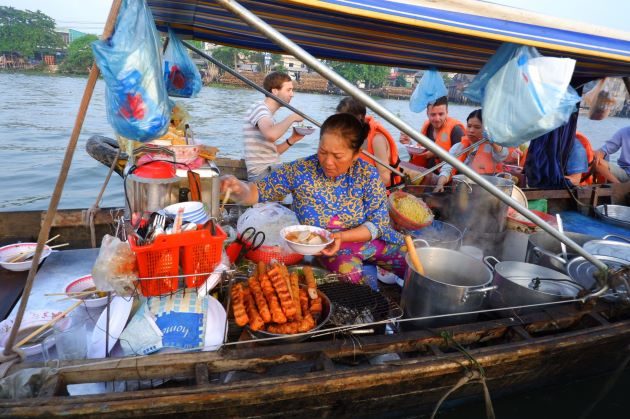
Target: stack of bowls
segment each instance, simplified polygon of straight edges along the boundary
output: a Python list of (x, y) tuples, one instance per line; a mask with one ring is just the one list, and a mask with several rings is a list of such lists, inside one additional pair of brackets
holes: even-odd
[(209, 219), (208, 213), (205, 206), (202, 202), (192, 201), (184, 202), (173, 204), (163, 209), (170, 216), (175, 217), (177, 214), (180, 208), (184, 208), (183, 217), (183, 221), (185, 221), (197, 224), (202, 224), (206, 223)]

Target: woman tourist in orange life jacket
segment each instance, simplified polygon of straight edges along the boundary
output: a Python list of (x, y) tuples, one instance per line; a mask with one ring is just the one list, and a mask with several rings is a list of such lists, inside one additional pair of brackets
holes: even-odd
[[(508, 148), (492, 142), (487, 142), (460, 156), (458, 159), (480, 174), (494, 174), (503, 171), (502, 166), (502, 162), (508, 157)], [(466, 136), (462, 138), (461, 142), (454, 145), (449, 152), (452, 155), (457, 155), (464, 149), (482, 140), (484, 136), (482, 113), (482, 109), (477, 109), (470, 114), (467, 119), (467, 123)], [(444, 190), (444, 186), (451, 178), (455, 170), (451, 165), (445, 164), (440, 171), (436, 187), (434, 188), (434, 192), (440, 192)]]

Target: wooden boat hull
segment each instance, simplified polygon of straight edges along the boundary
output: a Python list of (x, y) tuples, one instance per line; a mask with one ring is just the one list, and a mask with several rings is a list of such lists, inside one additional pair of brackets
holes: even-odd
[[(277, 417), (312, 415), (342, 417), (378, 417), (411, 414), (432, 409), (440, 398), (470, 370), (476, 369), (465, 355), (444, 345), (445, 339), (426, 330), (395, 335), (362, 338), (360, 347), (350, 339), (239, 349), (227, 348), (219, 353), (167, 354), (135, 359), (111, 359), (97, 363), (66, 368), (47, 398), (0, 402), (2, 416), (86, 416), (139, 417), (181, 414), (207, 417), (211, 415)], [(487, 384), (493, 397), (528, 388), (551, 384), (615, 370), (629, 353), (630, 320), (627, 316), (607, 321), (599, 313), (608, 310), (583, 307), (579, 309), (563, 309), (529, 315), (520, 320), (501, 319), (447, 328), (454, 340), (469, 348), (468, 353), (484, 370)], [(68, 383), (78, 383), (93, 380), (146, 380), (173, 376), (188, 379), (190, 385), (147, 390), (73, 397), (54, 395)], [(363, 363), (348, 367), (349, 360), (390, 352), (404, 354), (401, 359), (378, 365)], [(470, 383), (457, 391), (456, 398), (479, 398), (482, 386)], [(227, 371), (238, 371), (230, 383), (225, 381)], [(342, 365), (332, 361), (337, 358), (346, 359)]]

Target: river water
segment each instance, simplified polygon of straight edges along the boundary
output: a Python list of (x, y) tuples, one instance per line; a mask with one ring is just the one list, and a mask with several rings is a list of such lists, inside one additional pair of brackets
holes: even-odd
[[(76, 77), (0, 73), (0, 89), (3, 93), (3, 99), (0, 103), (0, 157), (4, 170), (0, 171), (0, 211), (46, 209), (56, 181), (87, 79)], [(183, 100), (191, 116), (196, 139), (219, 148), (221, 157), (241, 158), (242, 154), (241, 120), (244, 113), (252, 102), (261, 100), (262, 95), (252, 89), (211, 87), (204, 87), (196, 98)], [(90, 157), (85, 150), (85, 142), (91, 136), (97, 134), (113, 137), (113, 131), (107, 121), (104, 99), (104, 82), (98, 80), (83, 127), (59, 208), (80, 208), (92, 206), (108, 169)], [(297, 93), (292, 104), (322, 123), (333, 112), (341, 96)], [(588, 136), (595, 149), (618, 129), (629, 124), (629, 119), (611, 118), (600, 121), (592, 121), (580, 117), (578, 128)], [(424, 114), (411, 113), (406, 100), (375, 99), (410, 125), (419, 127), (426, 118)], [(281, 157), (287, 161), (315, 153), (318, 136), (317, 132), (300, 141)], [(122, 183), (118, 176), (113, 176), (100, 207), (123, 206)], [(451, 115), (463, 121), (474, 108), (469, 106), (451, 105), (449, 111)], [(277, 112), (277, 120), (289, 112), (284, 108)], [(402, 159), (407, 154), (401, 147)], [(390, 130), (397, 137), (397, 130)]]
[[(46, 209), (55, 184), (86, 83), (86, 78), (0, 73), (0, 90), (4, 99), (0, 102), (0, 159), (3, 163), (0, 173), (0, 211), (35, 210)], [(263, 96), (251, 89), (204, 87), (197, 98), (184, 100), (192, 118), (192, 125), (197, 139), (206, 144), (220, 148), (220, 156), (240, 158), (242, 153), (241, 119), (248, 106)], [(108, 169), (91, 158), (85, 151), (85, 142), (90, 136), (98, 134), (113, 137), (113, 132), (107, 121), (104, 100), (104, 84), (99, 80), (91, 101), (59, 208), (84, 208), (92, 205)], [(578, 417), (590, 404), (605, 384), (607, 377), (584, 381), (550, 389), (544, 389), (494, 401), (498, 417), (529, 418), (533, 416), (563, 418)], [(341, 96), (317, 95), (297, 92), (292, 104), (321, 122), (333, 112)], [(629, 119), (611, 118), (601, 121), (591, 121), (586, 118), (579, 118), (578, 129), (586, 134), (596, 149), (616, 131), (629, 123)], [(620, 381), (598, 407), (592, 417), (610, 416), (622, 417), (620, 412), (626, 411), (626, 390), (630, 384), (630, 375), (626, 372)], [(425, 114), (414, 114), (409, 111), (407, 101), (379, 99), (376, 100), (411, 125), (419, 127), (425, 118)], [(118, 176), (113, 176), (100, 207), (123, 206), (122, 183)], [(317, 132), (291, 148), (282, 158), (286, 161), (312, 154), (316, 150), (317, 136)], [(485, 417), (482, 404), (474, 404), (448, 410), (439, 416), (444, 418)], [(463, 121), (474, 108), (468, 106), (450, 105), (450, 114)], [(280, 119), (288, 112), (282, 108), (277, 115)]]

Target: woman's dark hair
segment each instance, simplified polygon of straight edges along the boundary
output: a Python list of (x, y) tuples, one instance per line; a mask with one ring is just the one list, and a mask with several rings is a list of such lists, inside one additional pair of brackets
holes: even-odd
[(480, 120), (479, 121), (483, 122), (482, 115), (482, 109), (480, 108), (481, 109), (477, 109), (470, 113), (466, 120), (467, 121), (468, 121), (472, 118), (476, 118)]
[(369, 125), (359, 121), (354, 115), (347, 113), (339, 113), (329, 116), (324, 122), (320, 129), (320, 137), (329, 132), (334, 132), (336, 133), (347, 141), (348, 145), (355, 153), (360, 151), (362, 145), (369, 131)]
[(365, 105), (361, 102), (351, 97), (344, 97), (339, 103), (336, 109), (337, 113), (348, 113), (353, 115), (359, 119), (364, 120), (366, 113), (366, 109)]

